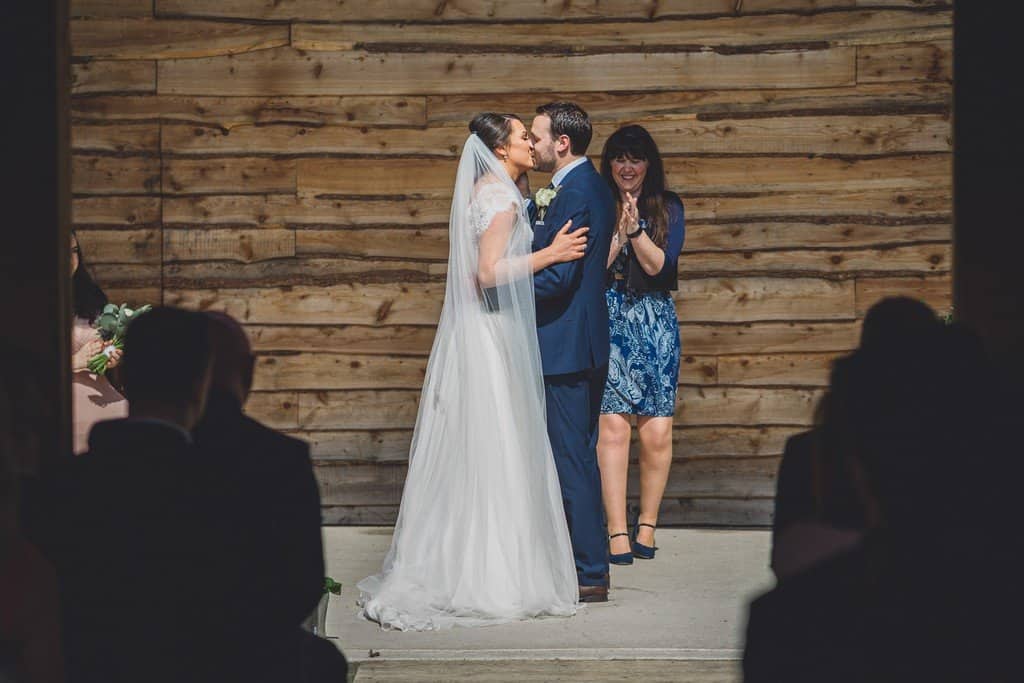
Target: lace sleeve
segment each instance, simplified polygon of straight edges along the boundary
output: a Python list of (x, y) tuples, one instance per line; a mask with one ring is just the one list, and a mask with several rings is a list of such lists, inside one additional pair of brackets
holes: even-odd
[(496, 215), (500, 213), (516, 211), (522, 203), (522, 199), (509, 190), (505, 185), (496, 182), (487, 184), (479, 188), (473, 200), (471, 211), (473, 223), (473, 234), (476, 239), (490, 226)]

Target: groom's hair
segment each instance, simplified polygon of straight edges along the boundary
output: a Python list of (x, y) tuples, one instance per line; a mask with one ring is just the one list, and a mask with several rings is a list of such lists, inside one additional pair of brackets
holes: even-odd
[(591, 141), (593, 132), (588, 114), (578, 105), (572, 102), (556, 101), (537, 107), (536, 114), (548, 116), (551, 121), (551, 132), (553, 139), (565, 134), (569, 138), (571, 153), (576, 156), (584, 156)]

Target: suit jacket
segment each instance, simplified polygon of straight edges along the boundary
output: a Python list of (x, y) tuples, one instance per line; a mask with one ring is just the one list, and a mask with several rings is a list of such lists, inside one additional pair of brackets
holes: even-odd
[(590, 161), (586, 160), (567, 174), (542, 219), (535, 218), (536, 211), (531, 209), (534, 233), (532, 249), (537, 251), (550, 245), (558, 231), (567, 220), (573, 219), (573, 229), (586, 226), (590, 227), (586, 252), (582, 259), (553, 265), (538, 272), (534, 275), (538, 333), (544, 375), (567, 374), (602, 366), (609, 361), (609, 323), (604, 290), (606, 264), (615, 223), (615, 202), (611, 192)]
[(320, 502), (307, 444), (269, 428), (244, 415), (238, 401), (226, 394), (211, 392), (203, 420), (193, 432), (200, 456), (215, 484), (221, 511), (217, 520), (223, 540), (221, 551), (229, 573), (236, 576), (233, 604), (228, 607), (248, 633), (265, 632), (268, 638), (299, 625), (313, 610), (321, 597), (324, 575)]
[(43, 532), (43, 548), (56, 567), (60, 587), (68, 679), (74, 681), (207, 680), (203, 667), (217, 639), (208, 627), (218, 611), (217, 597), (226, 592), (224, 577), (216, 575), (216, 543), (206, 523), (211, 517), (209, 488), (187, 433), (167, 423), (129, 419), (100, 422), (92, 428), (89, 450), (56, 472), (46, 493), (52, 522)]

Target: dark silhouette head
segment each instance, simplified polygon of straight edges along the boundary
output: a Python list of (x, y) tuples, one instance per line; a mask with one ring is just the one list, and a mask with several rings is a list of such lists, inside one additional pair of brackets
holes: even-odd
[(108, 302), (108, 297), (92, 277), (87, 267), (85, 258), (76, 234), (72, 230), (71, 241), (71, 258), (73, 305), (73, 312), (76, 317), (83, 318), (91, 322), (100, 314), (103, 308)]
[(209, 321), (210, 341), (213, 354), (213, 365), (211, 383), (211, 391), (229, 394), (241, 404), (245, 403), (252, 386), (255, 360), (248, 337), (240, 324), (233, 318), (225, 313), (209, 312), (205, 314)]
[(885, 298), (873, 305), (866, 313), (861, 330), (860, 348), (883, 348), (895, 346), (911, 346), (923, 343), (926, 338), (933, 338), (941, 324), (934, 310), (921, 301), (912, 298), (899, 296)]
[(123, 373), (130, 413), (134, 417), (157, 417), (175, 422), (190, 430), (202, 416), (210, 383), (211, 355), (208, 318), (201, 314), (169, 307), (157, 307), (130, 323), (126, 335), (124, 356), (122, 361)]

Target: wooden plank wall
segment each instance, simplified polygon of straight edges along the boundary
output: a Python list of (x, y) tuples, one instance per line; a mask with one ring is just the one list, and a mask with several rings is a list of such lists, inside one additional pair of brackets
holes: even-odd
[(951, 298), (951, 5), (927, 0), (475, 0), (342, 3), (321, 0), (73, 0), (74, 219), (100, 279), (116, 299), (225, 310), (244, 321), (260, 354), (251, 414), (312, 442), (329, 523), (387, 523), (395, 518), (421, 382), (443, 294), (449, 190), (469, 117), (481, 110), (514, 111), (528, 117), (539, 103), (562, 96), (582, 103), (596, 123), (595, 155), (610, 132), (624, 122), (640, 122), (652, 131), (666, 156), (669, 182), (687, 203), (688, 233), (677, 297), (684, 351), (675, 457), (662, 521), (691, 524), (764, 524), (770, 521), (775, 472), (784, 439), (809, 424), (833, 358), (855, 346), (863, 311), (884, 294), (909, 293), (945, 310)]

